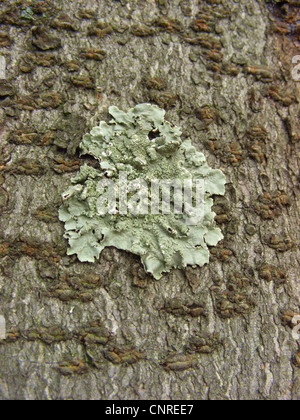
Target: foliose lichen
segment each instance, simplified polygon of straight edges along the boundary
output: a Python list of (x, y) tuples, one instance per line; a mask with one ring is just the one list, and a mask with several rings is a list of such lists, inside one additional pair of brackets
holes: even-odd
[[(164, 120), (165, 111), (157, 106), (149, 104), (139, 104), (126, 113), (113, 106), (108, 109), (113, 119), (108, 123), (103, 121), (84, 136), (80, 145), (81, 153), (90, 155), (99, 161), (99, 169), (84, 164), (78, 173), (72, 180), (72, 186), (62, 194), (63, 204), (59, 211), (59, 219), (65, 223), (65, 237), (69, 242), (68, 255), (76, 254), (80, 262), (95, 262), (104, 247), (112, 246), (139, 255), (146, 271), (150, 273), (157, 279), (173, 268), (183, 268), (188, 265), (201, 266), (209, 262), (209, 246), (214, 246), (224, 237), (214, 221), (215, 214), (211, 209), (213, 202), (212, 195), (223, 195), (225, 191), (225, 175), (220, 171), (209, 167), (203, 154), (196, 151), (189, 139), (182, 142), (180, 129)], [(201, 207), (197, 200), (201, 196)], [(182, 200), (182, 206), (177, 204)]]

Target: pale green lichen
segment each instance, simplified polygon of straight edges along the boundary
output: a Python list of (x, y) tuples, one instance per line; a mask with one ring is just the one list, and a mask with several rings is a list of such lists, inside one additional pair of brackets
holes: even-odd
[[(80, 146), (82, 154), (88, 154), (100, 161), (98, 170), (85, 164), (81, 167), (79, 172), (72, 180), (73, 185), (62, 195), (63, 203), (59, 212), (59, 219), (65, 223), (65, 236), (69, 241), (68, 255), (77, 254), (79, 261), (94, 262), (104, 247), (112, 246), (139, 255), (147, 272), (151, 273), (156, 279), (160, 278), (163, 272), (168, 272), (173, 268), (183, 268), (188, 265), (201, 266), (209, 262), (209, 246), (215, 246), (223, 237), (214, 220), (215, 214), (211, 209), (213, 202), (211, 196), (215, 194), (221, 195), (225, 194), (225, 178), (222, 172), (209, 167), (203, 154), (196, 151), (189, 140), (181, 141), (181, 130), (164, 120), (165, 111), (154, 105), (140, 104), (125, 113), (113, 106), (108, 109), (113, 118), (109, 123), (103, 121), (88, 134), (84, 136)], [(121, 210), (121, 204), (116, 204), (111, 212), (99, 212), (99, 198), (103, 204), (108, 196), (106, 188), (98, 188), (104, 182), (118, 181), (120, 172), (125, 173), (129, 184), (135, 180), (139, 185), (142, 178), (149, 186), (152, 180), (204, 180), (204, 216), (199, 223), (187, 223), (190, 216), (184, 204), (182, 213), (177, 213), (172, 206), (170, 214), (146, 214)], [(126, 190), (131, 200), (141, 199), (141, 195), (136, 199), (130, 190)], [(114, 190), (116, 197), (121, 188), (119, 184)], [(175, 189), (171, 195), (171, 201), (175, 204)], [(147, 190), (146, 197), (151, 193)]]

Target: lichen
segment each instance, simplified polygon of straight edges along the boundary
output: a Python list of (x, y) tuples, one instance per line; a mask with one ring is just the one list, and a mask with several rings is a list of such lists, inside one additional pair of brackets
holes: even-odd
[[(157, 106), (148, 104), (139, 104), (126, 113), (113, 106), (108, 109), (113, 119), (108, 123), (103, 121), (84, 136), (80, 145), (81, 155), (89, 154), (99, 161), (99, 167), (95, 168), (84, 164), (78, 173), (72, 180), (73, 185), (62, 194), (63, 204), (59, 211), (59, 219), (65, 223), (65, 238), (69, 240), (68, 255), (76, 254), (80, 262), (94, 262), (105, 247), (112, 246), (139, 255), (146, 271), (150, 273), (158, 280), (164, 272), (168, 272), (173, 268), (183, 268), (188, 265), (201, 266), (209, 262), (209, 246), (215, 246), (223, 237), (214, 220), (215, 214), (211, 209), (213, 203), (212, 194), (223, 195), (225, 191), (225, 176), (220, 170), (209, 168), (204, 155), (193, 148), (190, 138), (182, 142), (180, 129), (164, 120), (165, 111)], [(198, 217), (184, 201), (181, 213), (175, 206), (177, 190), (169, 190), (171, 203), (169, 211), (162, 211), (164, 203), (160, 203), (155, 213), (149, 211), (150, 205), (144, 206), (144, 198), (149, 199), (152, 190), (148, 189), (141, 195), (144, 185), (150, 186), (154, 179), (161, 185), (166, 180), (178, 180), (183, 183), (190, 180), (194, 183), (203, 182), (202, 218)], [(121, 202), (121, 185), (119, 181), (121, 172), (126, 175), (126, 195), (130, 198), (126, 210)], [(113, 195), (119, 196), (119, 202), (115, 201), (113, 208), (108, 203), (108, 191)], [(193, 206), (196, 201), (196, 187), (192, 187)], [(109, 190), (111, 183), (115, 186)]]

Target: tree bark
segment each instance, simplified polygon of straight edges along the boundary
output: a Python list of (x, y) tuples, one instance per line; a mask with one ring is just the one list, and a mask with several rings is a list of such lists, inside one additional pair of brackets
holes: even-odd
[[(300, 364), (299, 341), (295, 335), (299, 305), (299, 84), (292, 75), (292, 59), (297, 53), (299, 33), (296, 23), (299, 7), (297, 1), (231, 0), (86, 1), (30, 1), (21, 2), (1, 1), (0, 55), (5, 59), (5, 74), (0, 81), (1, 129), (0, 169), (1, 227), (0, 315), (5, 319), (6, 333), (0, 331), (0, 399), (85, 399), (215, 399), (300, 399)], [(215, 197), (216, 220), (224, 235), (224, 240), (211, 250), (211, 262), (204, 267), (173, 271), (157, 281), (145, 273), (138, 257), (116, 249), (104, 249), (97, 264), (81, 263), (74, 257), (67, 256), (63, 224), (57, 219), (61, 196), (82, 163), (93, 164), (93, 159), (79, 156), (77, 147), (83, 135), (101, 120), (109, 120), (108, 107), (114, 104), (125, 111), (141, 102), (155, 103), (167, 110), (166, 119), (183, 129), (183, 138), (190, 137), (196, 148), (204, 153), (210, 166), (221, 169), (227, 178), (225, 197)]]

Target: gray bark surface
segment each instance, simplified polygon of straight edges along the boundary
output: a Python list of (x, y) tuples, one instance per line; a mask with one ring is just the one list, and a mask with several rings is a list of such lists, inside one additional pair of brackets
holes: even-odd
[[(300, 284), (299, 279), (299, 84), (291, 77), (292, 57), (297, 54), (298, 30), (295, 23), (299, 7), (295, 1), (282, 4), (260, 0), (225, 1), (169, 0), (46, 1), (0, 2), (0, 54), (6, 61), (6, 79), (0, 80), (0, 315), (5, 318), (6, 334), (3, 340), (3, 321), (0, 330), (0, 399), (167, 399), (275, 399), (298, 400), (300, 396), (300, 364), (299, 341), (293, 337), (294, 317), (299, 315)], [(204, 153), (210, 166), (221, 169), (227, 178), (226, 195), (215, 199), (216, 219), (224, 234), (224, 240), (211, 250), (211, 262), (204, 267), (173, 271), (157, 281), (145, 273), (138, 257), (116, 249), (105, 249), (96, 264), (80, 263), (75, 256), (67, 257), (63, 223), (57, 219), (61, 196), (82, 163), (93, 163), (93, 159), (79, 156), (77, 147), (83, 135), (101, 120), (109, 121), (108, 107), (114, 104), (125, 111), (141, 102), (155, 103), (167, 110), (166, 119), (182, 128), (183, 137), (190, 137), (196, 148)]]

